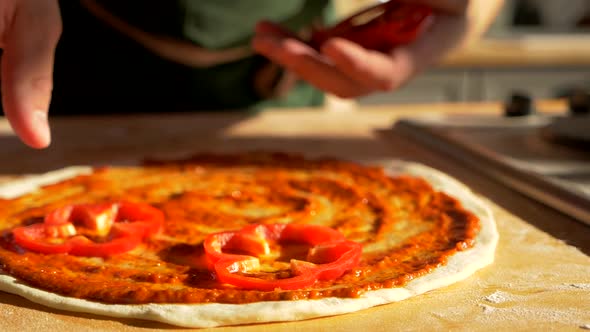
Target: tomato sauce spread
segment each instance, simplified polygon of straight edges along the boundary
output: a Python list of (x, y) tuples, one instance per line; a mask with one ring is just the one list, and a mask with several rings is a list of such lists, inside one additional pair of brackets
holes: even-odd
[[(480, 226), (478, 218), (463, 208), (458, 200), (434, 189), (424, 180), (408, 176), (390, 177), (381, 168), (334, 160), (307, 160), (297, 156), (278, 154), (246, 154), (242, 155), (201, 155), (182, 161), (148, 161), (144, 167), (118, 167), (97, 169), (92, 173), (46, 186), (32, 193), (13, 199), (0, 200), (0, 272), (11, 275), (29, 285), (62, 295), (108, 303), (135, 304), (148, 303), (246, 303), (259, 301), (313, 299), (327, 297), (357, 297), (370, 290), (400, 286), (445, 264), (452, 255), (473, 246)], [(321, 280), (304, 289), (263, 291), (242, 289), (218, 282), (205, 259), (203, 240), (211, 233), (240, 229), (253, 223), (264, 224), (297, 223), (328, 226), (341, 232), (346, 239), (362, 244), (363, 252), (359, 265), (335, 280)], [(164, 212), (165, 220), (162, 232), (145, 240), (136, 248), (126, 253), (104, 257), (84, 257), (65, 254), (42, 254), (26, 250), (15, 243), (12, 229), (41, 222), (47, 213), (67, 204), (101, 203), (114, 200), (148, 203)], [(274, 256), (260, 260), (260, 270), (249, 275), (260, 278), (277, 279), (290, 277), (289, 262), (291, 258), (300, 259), (305, 248), (295, 245), (276, 248)]]

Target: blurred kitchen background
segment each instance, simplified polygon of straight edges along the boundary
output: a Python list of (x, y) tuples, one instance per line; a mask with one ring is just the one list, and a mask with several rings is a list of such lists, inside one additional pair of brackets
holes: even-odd
[[(398, 103), (457, 102), (506, 100), (513, 93), (525, 94), (534, 99), (544, 99), (557, 98), (569, 95), (574, 90), (590, 90), (590, 0), (506, 0), (503, 8), (496, 20), (482, 40), (468, 48), (454, 53), (437, 68), (420, 77), (399, 91), (374, 95), (358, 100), (359, 104), (370, 105)], [(340, 0), (337, 4), (337, 9), (343, 14), (349, 13), (358, 8), (376, 2), (359, 0)]]

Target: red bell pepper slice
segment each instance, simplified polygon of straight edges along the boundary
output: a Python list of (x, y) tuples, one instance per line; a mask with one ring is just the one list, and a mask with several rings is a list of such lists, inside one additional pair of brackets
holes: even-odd
[(411, 43), (425, 30), (432, 20), (433, 10), (428, 6), (420, 4), (402, 2), (398, 0), (391, 0), (361, 11), (338, 24), (330, 28), (315, 31), (312, 35), (310, 45), (318, 50), (327, 39), (337, 37), (347, 39), (356, 43), (368, 49), (386, 52), (400, 45)]
[(17, 227), (12, 232), (15, 240), (20, 246), (32, 251), (50, 254), (67, 253), (71, 251), (72, 245), (70, 241), (52, 243), (52, 242), (45, 240), (48, 236), (45, 225), (41, 223), (23, 227)]
[[(255, 224), (234, 232), (224, 232), (211, 234), (204, 240), (204, 247), (207, 258), (219, 281), (228, 284), (244, 289), (252, 289), (270, 291), (278, 289), (287, 290), (301, 289), (312, 285), (318, 280), (330, 280), (338, 278), (358, 264), (362, 253), (362, 246), (355, 242), (347, 240), (342, 234), (329, 227), (316, 225), (286, 224), (279, 224), (261, 225)], [(250, 272), (259, 270), (260, 262), (258, 257), (269, 255), (271, 245), (279, 244), (296, 243), (310, 245), (306, 261), (292, 259), (290, 263), (292, 276), (288, 278), (269, 280), (246, 275)], [(231, 250), (240, 251), (246, 254), (227, 253)]]
[[(15, 241), (22, 247), (32, 251), (49, 254), (64, 253), (81, 256), (91, 256), (104, 257), (122, 253), (132, 250), (146, 238), (159, 232), (163, 225), (164, 219), (163, 212), (147, 204), (126, 202), (68, 205), (55, 210), (46, 215), (43, 223), (14, 228), (13, 233)], [(77, 225), (82, 226), (97, 237), (107, 238), (104, 242), (94, 242), (84, 235), (78, 235)]]

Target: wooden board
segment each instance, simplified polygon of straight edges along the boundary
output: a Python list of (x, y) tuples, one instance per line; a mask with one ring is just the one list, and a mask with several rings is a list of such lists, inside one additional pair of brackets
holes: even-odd
[[(227, 327), (214, 329), (218, 331), (314, 331), (318, 330), (341, 331), (361, 330), (372, 331), (417, 330), (439, 330), (460, 329), (469, 331), (494, 329), (499, 330), (542, 330), (551, 329), (575, 330), (583, 326), (590, 327), (590, 259), (578, 250), (546, 234), (488, 202), (492, 206), (500, 231), (500, 240), (495, 263), (463, 282), (397, 303), (382, 306), (351, 314), (299, 322), (256, 325), (244, 327)], [(0, 296), (0, 328), (4, 331), (42, 330), (59, 331), (79, 331), (89, 329), (105, 331), (138, 331), (147, 328), (172, 328), (167, 325), (147, 321), (115, 319), (85, 314), (81, 315), (49, 309), (32, 303), (20, 297), (3, 293)]]
[[(186, 115), (64, 118), (52, 120), (55, 142), (49, 150), (40, 152), (26, 148), (12, 136), (5, 123), (0, 120), (0, 161), (0, 175), (7, 176), (41, 172), (73, 164), (124, 164), (139, 160), (144, 156), (165, 155), (182, 155), (203, 151), (277, 150), (303, 153), (309, 157), (322, 156), (363, 160), (398, 158), (413, 160), (435, 167), (458, 178), (489, 199), (498, 223), (501, 236), (495, 263), (463, 282), (398, 303), (378, 307), (352, 314), (300, 322), (221, 328), (215, 331), (384, 331), (407, 330), (579, 330), (590, 325), (590, 234), (589, 228), (492, 182), (477, 172), (392, 133), (386, 137), (375, 133), (375, 129), (391, 127), (392, 121), (401, 115), (417, 115), (421, 112), (460, 111), (500, 112), (499, 105), (462, 105), (415, 106), (366, 109), (351, 113), (335, 113), (306, 110), (280, 111), (250, 116), (233, 114), (219, 115)], [(0, 293), (0, 331), (48, 330), (53, 331), (143, 331), (160, 328), (177, 330), (170, 326), (147, 321), (116, 319), (91, 315), (82, 315), (45, 308), (13, 295)], [(563, 241), (581, 248), (576, 249)]]

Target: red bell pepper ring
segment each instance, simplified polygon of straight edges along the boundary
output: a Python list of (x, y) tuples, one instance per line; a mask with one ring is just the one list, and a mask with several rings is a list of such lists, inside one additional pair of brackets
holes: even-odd
[(428, 6), (420, 4), (402, 2), (398, 0), (391, 0), (384, 3), (365, 9), (334, 26), (323, 30), (318, 30), (312, 33), (310, 45), (316, 49), (320, 49), (321, 45), (330, 38), (338, 37), (350, 40), (368, 49), (386, 52), (398, 46), (411, 43), (430, 25), (433, 17), (433, 10)]
[(67, 253), (71, 251), (72, 245), (70, 241), (63, 242), (59, 243), (59, 242), (54, 243), (50, 241), (42, 240), (48, 237), (46, 230), (46, 225), (40, 223), (28, 226), (15, 228), (12, 232), (15, 240), (20, 246), (31, 251), (39, 252), (49, 254)]
[[(228, 284), (244, 289), (252, 289), (266, 291), (270, 291), (278, 289), (287, 290), (301, 289), (312, 285), (318, 280), (330, 280), (338, 278), (359, 264), (362, 252), (362, 246), (355, 242), (347, 240), (342, 234), (328, 227), (316, 225), (286, 224), (272, 224), (270, 225), (250, 225), (241, 230), (233, 232), (224, 232), (211, 234), (204, 240), (204, 247), (207, 258), (219, 281)], [(246, 275), (259, 269), (260, 265), (259, 257), (271, 254), (270, 244), (284, 244), (286, 243), (298, 243), (310, 245), (306, 261), (292, 259), (290, 263), (292, 277), (270, 280)], [(227, 250), (239, 250), (245, 254), (227, 253)]]
[[(123, 253), (131, 250), (138, 246), (144, 239), (159, 232), (163, 225), (164, 215), (162, 211), (146, 204), (126, 202), (119, 202), (115, 203), (91, 204), (68, 205), (55, 210), (46, 215), (43, 223), (14, 228), (13, 233), (15, 241), (22, 247), (32, 251), (49, 254), (66, 253), (79, 256), (92, 256), (103, 257)], [(95, 242), (83, 235), (79, 235), (76, 226), (81, 224), (95, 235), (108, 238), (103, 242)]]

